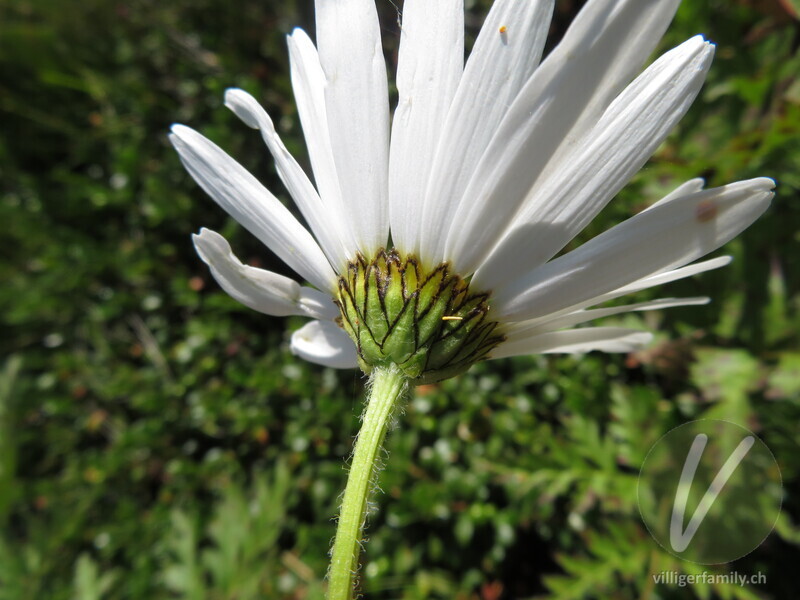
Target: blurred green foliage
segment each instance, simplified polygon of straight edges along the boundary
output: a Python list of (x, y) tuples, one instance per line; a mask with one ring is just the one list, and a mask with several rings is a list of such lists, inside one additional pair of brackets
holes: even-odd
[[(312, 31), (312, 2), (126, 1), (4, 0), (0, 5), (0, 217), (6, 224), (0, 259), (3, 364), (0, 380), (0, 600), (319, 598), (347, 454), (358, 423), (364, 381), (358, 374), (317, 368), (289, 356), (285, 333), (301, 321), (272, 319), (243, 308), (221, 293), (193, 252), (188, 234), (205, 225), (229, 235), (242, 259), (286, 273), (285, 267), (222, 213), (187, 177), (165, 139), (171, 121), (199, 127), (286, 199), (259, 138), (221, 107), (225, 87), (242, 86), (265, 103), (291, 152), (306, 160), (289, 81), (284, 37), (296, 24)], [(595, 234), (646, 206), (680, 181), (702, 174), (712, 186), (761, 174), (778, 180), (777, 201), (761, 220), (725, 249), (736, 257), (732, 266), (643, 296), (711, 294), (712, 305), (625, 317), (618, 321), (659, 330), (651, 349), (626, 357), (526, 357), (479, 365), (463, 377), (418, 389), (388, 440), (389, 463), (382, 476), (363, 566), (363, 595), (375, 599), (462, 598), (788, 598), (797, 596), (800, 392), (800, 255), (797, 250), (800, 211), (800, 34), (789, 3), (772, 0), (685, 2), (663, 44), (664, 49), (700, 32), (717, 43), (717, 57), (701, 97), (653, 161), (586, 232)], [(650, 574), (668, 569), (693, 574), (701, 568), (663, 553), (644, 529), (635, 503), (638, 466), (654, 441), (681, 422), (702, 417), (726, 418), (755, 430), (773, 451), (783, 471), (786, 498), (777, 530), (752, 554), (718, 571), (765, 572), (767, 585), (656, 587)], [(396, 8), (380, 0), (389, 65), (396, 61)], [(559, 1), (552, 34), (556, 40), (580, 3)], [(469, 38), (473, 40), (489, 0), (469, 1)]]

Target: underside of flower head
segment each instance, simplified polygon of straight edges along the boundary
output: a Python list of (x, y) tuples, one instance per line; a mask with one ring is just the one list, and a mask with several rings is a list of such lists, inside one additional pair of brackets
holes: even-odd
[(608, 300), (728, 264), (726, 257), (690, 264), (726, 243), (758, 218), (772, 201), (774, 182), (763, 177), (707, 189), (699, 178), (686, 182), (642, 212), (567, 253), (559, 254), (616, 195), (646, 162), (700, 93), (715, 47), (697, 35), (643, 67), (675, 13), (680, 0), (588, 0), (557, 46), (542, 60), (554, 0), (495, 0), (465, 64), (463, 0), (405, 0), (396, 73), (398, 103), (390, 119), (387, 72), (381, 45), (380, 25), (373, 0), (316, 0), (316, 44), (299, 28), (288, 37), (292, 82), (314, 182), (284, 146), (270, 117), (254, 98), (242, 90), (227, 90), (225, 104), (247, 125), (260, 131), (281, 179), (308, 225), (301, 224), (271, 192), (211, 141), (185, 126), (173, 126), (171, 139), (189, 173), (232, 216), (316, 289), (241, 263), (219, 235), (204, 229), (194, 240), (199, 253), (223, 288), (243, 304), (270, 314), (296, 314), (315, 318), (292, 335), (291, 351), (311, 361), (338, 368), (360, 366), (365, 370), (391, 362), (403, 366), (406, 376), (420, 383), (456, 374), (476, 360), (542, 352), (629, 351), (648, 342), (649, 334), (622, 327), (577, 327), (612, 314), (703, 303), (707, 298), (668, 299), (592, 309)]
[(359, 255), (339, 278), (337, 304), (342, 312), (339, 322), (356, 345), (359, 363), (363, 371), (368, 373), (375, 367), (397, 365), (413, 383), (429, 383), (457, 375), (485, 356), (504, 339), (497, 322), (490, 318), (489, 294), (471, 290), (469, 283), (453, 272), (448, 264), (444, 263), (427, 270), (415, 256), (402, 257), (395, 249), (388, 251), (381, 250), (370, 261)]

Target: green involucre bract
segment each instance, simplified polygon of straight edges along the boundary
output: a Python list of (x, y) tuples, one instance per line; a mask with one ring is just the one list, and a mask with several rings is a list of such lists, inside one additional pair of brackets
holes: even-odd
[(468, 282), (451, 272), (446, 262), (428, 271), (414, 256), (403, 257), (393, 249), (380, 250), (370, 262), (359, 254), (348, 266), (347, 272), (339, 278), (337, 303), (341, 311), (339, 322), (356, 344), (361, 368), (368, 373), (376, 366), (397, 365), (414, 384), (430, 383), (459, 374), (484, 357), (504, 339), (497, 322), (490, 318), (489, 293), (470, 291)]

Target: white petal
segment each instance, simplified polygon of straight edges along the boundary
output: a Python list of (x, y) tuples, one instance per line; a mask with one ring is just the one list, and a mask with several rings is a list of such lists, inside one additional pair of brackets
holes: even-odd
[(393, 116), (389, 168), (389, 200), (392, 240), (395, 247), (404, 254), (416, 252), (422, 215), (424, 196), (440, 134), (463, 69), (464, 53), (464, 15), (463, 0), (406, 0), (403, 5), (403, 12), (397, 74), (398, 104)]
[[(713, 56), (713, 47), (698, 36), (662, 56), (622, 92), (604, 113), (594, 128), (554, 164), (552, 160), (528, 194), (507, 232), (476, 273), (475, 281), (484, 288), (493, 289), (519, 277), (521, 273), (547, 261), (581, 231), (638, 171), (688, 109), (701, 87)], [(467, 271), (473, 270), (491, 249), (501, 228), (494, 202), (477, 203), (471, 212), (460, 219), (461, 234), (452, 250)], [(502, 185), (495, 193), (509, 194)]]
[(656, 310), (675, 307), (707, 304), (711, 299), (707, 297), (696, 297), (694, 298), (667, 298), (615, 307), (587, 310), (579, 310), (558, 316), (548, 316), (526, 321), (510, 323), (505, 326), (507, 341), (513, 341), (546, 332), (570, 327), (597, 319), (629, 312)]
[(666, 203), (670, 202), (675, 199), (693, 193), (701, 191), (705, 185), (705, 180), (702, 178), (695, 178), (685, 182), (650, 206), (644, 210), (648, 210)]
[(325, 100), (330, 140), (342, 195), (346, 201), (359, 249), (367, 256), (387, 244), (389, 228), (387, 176), (388, 172), (389, 126), (388, 87), (377, 14), (373, 0), (316, 0), (317, 41), (320, 60), (327, 82)]
[(732, 262), (732, 256), (722, 256), (672, 270), (656, 272), (620, 288), (591, 298), (581, 305), (581, 307), (596, 305), (606, 301), (618, 298), (624, 295), (635, 293), (653, 287), (665, 284), (726, 266)]
[(589, 352), (596, 350), (611, 353), (625, 353), (637, 350), (652, 341), (652, 334), (633, 329), (612, 327), (589, 327), (544, 333), (527, 338), (505, 342), (492, 352), (490, 358), (494, 359), (518, 355), (556, 353), (567, 353), (572, 354)]
[(200, 233), (192, 236), (195, 247), (200, 257), (209, 267), (214, 278), (227, 293), (237, 301), (254, 310), (274, 316), (300, 315), (325, 319), (333, 319), (340, 313), (330, 296), (312, 288), (301, 286), (291, 279), (273, 272), (244, 265), (232, 252), (230, 245), (221, 235), (211, 230), (203, 228)]
[(292, 334), (290, 346), (292, 353), (308, 361), (325, 366), (342, 369), (358, 367), (356, 347), (345, 331), (331, 321), (311, 321)]
[(446, 258), (454, 260), (456, 271), (467, 274), (474, 268), (463, 259), (472, 257), (455, 253), (455, 241), (466, 239), (461, 223), (472, 208), (489, 205), (493, 208), (480, 235), (493, 242), (497, 240), (548, 163), (573, 146), (591, 129), (611, 101), (640, 68), (667, 26), (678, 4), (678, 0), (593, 0), (588, 3), (575, 19), (561, 42), (539, 67), (520, 92), (499, 125), (480, 162), (469, 175), (471, 179), (457, 207), (448, 212), (449, 233), (439, 236)]
[(519, 279), (496, 291), (494, 308), (501, 318), (517, 321), (542, 316), (627, 285), (646, 275), (681, 266), (719, 247), (747, 227), (766, 210), (772, 197), (773, 180), (759, 178), (691, 194), (639, 214), (596, 237), (577, 249), (531, 271)]
[(653, 274), (637, 280), (632, 283), (603, 294), (597, 295), (544, 316), (523, 321), (511, 322), (509, 326), (511, 331), (518, 326), (527, 325), (532, 326), (576, 313), (588, 307), (593, 306), (650, 288), (668, 283), (726, 266), (733, 260), (731, 256), (723, 256), (675, 269)]
[(247, 126), (260, 130), (265, 143), (275, 160), (278, 174), (308, 223), (325, 254), (338, 271), (344, 270), (349, 258), (345, 249), (346, 229), (342, 221), (342, 215), (333, 210), (329, 210), (322, 202), (316, 190), (300, 166), (286, 148), (278, 135), (268, 114), (252, 96), (242, 89), (227, 89), (225, 96), (225, 103)]
[(291, 77), (295, 98), (317, 187), (322, 201), (330, 212), (341, 215), (342, 224), (345, 228), (341, 234), (348, 258), (353, 258), (358, 248), (343, 202), (330, 139), (325, 102), (325, 88), (327, 84), (316, 49), (307, 34), (302, 29), (295, 29), (287, 39), (290, 57)]
[(522, 87), (537, 67), (543, 50), (553, 9), (553, 0), (495, 0), (474, 45), (442, 130), (442, 137), (431, 172), (433, 176), (428, 186), (423, 217), (418, 226), (422, 228), (418, 252), (425, 261), (441, 262), (443, 247), (442, 224), (449, 218), (464, 192), (471, 176), (500, 122)]
[(285, 207), (245, 169), (217, 146), (200, 134), (183, 125), (173, 125), (170, 140), (178, 152), (182, 162), (194, 179), (220, 206), (299, 274), (322, 291), (333, 291), (336, 286), (336, 276), (316, 241)]

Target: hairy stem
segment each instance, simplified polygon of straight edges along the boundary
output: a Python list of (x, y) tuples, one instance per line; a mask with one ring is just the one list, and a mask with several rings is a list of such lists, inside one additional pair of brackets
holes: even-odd
[(381, 449), (396, 405), (408, 385), (406, 379), (398, 367), (393, 366), (374, 368), (370, 376), (369, 393), (360, 431), (357, 437), (338, 522), (336, 534), (331, 554), (331, 562), (328, 574), (329, 580), (327, 600), (352, 600), (354, 592), (360, 547), (366, 516), (368, 498), (377, 475)]

